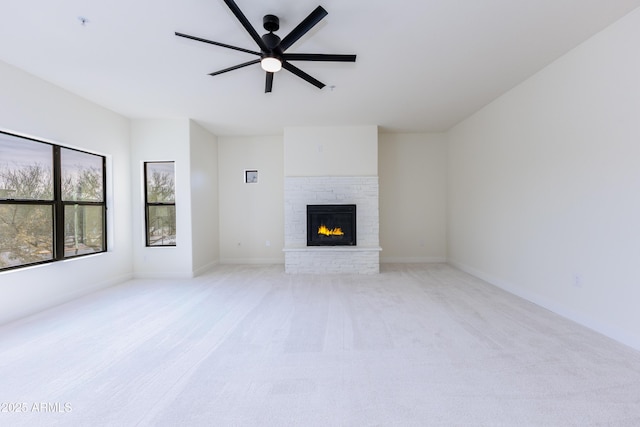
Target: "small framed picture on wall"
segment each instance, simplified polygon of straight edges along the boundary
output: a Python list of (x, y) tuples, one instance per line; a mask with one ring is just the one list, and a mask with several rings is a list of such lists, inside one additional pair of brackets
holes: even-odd
[(244, 182), (247, 183), (257, 183), (258, 181), (258, 171), (256, 170), (245, 170), (244, 177)]

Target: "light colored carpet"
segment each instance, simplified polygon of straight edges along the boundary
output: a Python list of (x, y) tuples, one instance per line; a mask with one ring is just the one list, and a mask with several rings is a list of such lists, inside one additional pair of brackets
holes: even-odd
[[(194, 280), (134, 281), (100, 292), (0, 328), (0, 404), (0, 426), (517, 426), (640, 426), (640, 353), (615, 342), (443, 264), (384, 265), (379, 276), (327, 276), (285, 275), (281, 266), (222, 266)], [(9, 404), (23, 404), (24, 413), (7, 412)]]

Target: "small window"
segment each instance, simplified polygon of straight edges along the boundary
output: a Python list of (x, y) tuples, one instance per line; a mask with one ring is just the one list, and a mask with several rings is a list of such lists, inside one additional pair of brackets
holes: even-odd
[(0, 132), (0, 270), (106, 251), (105, 157), (40, 141)]
[(175, 194), (175, 173), (174, 162), (144, 162), (145, 188), (146, 246), (154, 247), (163, 246), (176, 246), (176, 217)]

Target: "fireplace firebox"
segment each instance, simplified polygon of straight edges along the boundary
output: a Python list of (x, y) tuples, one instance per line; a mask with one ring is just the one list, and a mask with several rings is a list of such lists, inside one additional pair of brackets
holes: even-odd
[(352, 204), (346, 204), (344, 205), (307, 205), (307, 246), (356, 246), (356, 205)]

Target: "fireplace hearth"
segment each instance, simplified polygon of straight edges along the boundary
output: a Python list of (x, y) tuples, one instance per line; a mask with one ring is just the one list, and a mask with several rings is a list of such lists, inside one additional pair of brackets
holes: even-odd
[(307, 246), (356, 246), (356, 204), (334, 205), (328, 205), (307, 205)]

